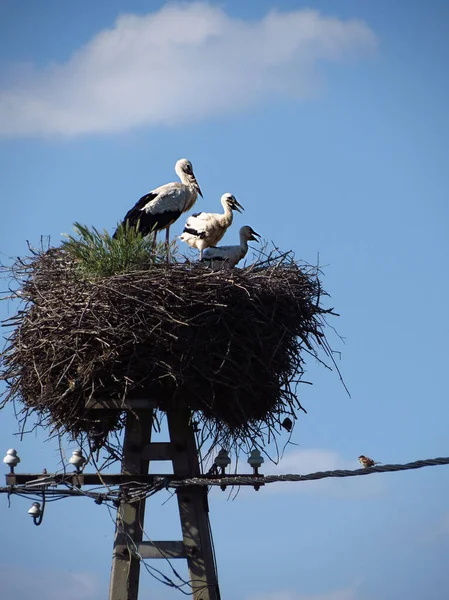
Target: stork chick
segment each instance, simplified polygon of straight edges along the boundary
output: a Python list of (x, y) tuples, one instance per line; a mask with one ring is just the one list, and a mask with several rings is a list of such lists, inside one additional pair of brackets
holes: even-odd
[[(145, 236), (153, 232), (153, 251), (155, 247), (157, 232), (166, 229), (166, 242), (167, 248), (169, 243), (169, 230), (171, 225), (185, 212), (191, 209), (196, 202), (198, 194), (203, 196), (194, 174), (191, 162), (186, 159), (179, 159), (175, 166), (175, 171), (182, 182), (174, 182), (163, 185), (153, 190), (140, 198), (133, 208), (129, 210), (124, 219), (123, 224), (127, 223)], [(117, 235), (116, 231), (113, 237)]]
[(246, 256), (248, 249), (248, 241), (257, 241), (260, 235), (253, 230), (250, 226), (244, 226), (240, 228), (240, 244), (233, 246), (211, 247), (207, 248), (203, 253), (202, 262), (209, 262), (213, 268), (223, 266), (229, 269), (234, 267)]
[(179, 239), (185, 242), (191, 247), (199, 249), (200, 253), (200, 260), (202, 260), (203, 254), (203, 250), (209, 247), (215, 247), (223, 237), (227, 230), (231, 226), (233, 219), (233, 210), (240, 212), (244, 210), (233, 195), (229, 193), (224, 193), (221, 198), (221, 203), (225, 213), (210, 213), (202, 212), (191, 215), (187, 220), (182, 234)]

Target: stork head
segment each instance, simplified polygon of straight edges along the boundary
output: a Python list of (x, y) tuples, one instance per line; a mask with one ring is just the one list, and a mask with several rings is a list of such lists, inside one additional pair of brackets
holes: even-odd
[(241, 214), (244, 209), (239, 203), (236, 199), (235, 196), (229, 193), (224, 193), (221, 198), (221, 202), (224, 207), (228, 207), (232, 210), (238, 211)]
[(175, 171), (184, 184), (192, 186), (201, 197), (203, 197), (201, 190), (198, 184), (193, 171), (192, 163), (187, 159), (183, 158), (183, 159), (178, 160), (175, 166)]
[(259, 241), (258, 238), (261, 238), (260, 234), (256, 233), (250, 226), (243, 226), (240, 230), (240, 237), (245, 240), (248, 241)]

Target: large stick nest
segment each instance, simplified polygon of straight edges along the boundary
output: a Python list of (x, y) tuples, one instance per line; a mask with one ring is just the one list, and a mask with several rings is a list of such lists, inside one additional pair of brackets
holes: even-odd
[[(17, 260), (11, 271), (20, 284), (21, 309), (6, 323), (12, 330), (3, 353), (0, 376), (8, 383), (3, 402), (18, 400), (25, 415), (36, 412), (42, 424), (75, 437), (98, 428), (99, 412), (85, 410), (86, 401), (93, 398), (127, 400), (134, 397), (155, 399), (161, 411), (184, 405), (191, 409), (214, 443), (261, 443), (267, 435), (279, 431), (279, 425), (286, 414), (295, 418), (300, 406), (295, 387), (304, 375), (304, 356), (308, 353), (320, 359), (322, 350), (333, 359), (324, 335), (326, 316), (332, 312), (321, 305), (323, 295), (317, 269), (302, 265), (276, 252), (248, 268), (214, 272), (204, 266), (190, 263), (153, 265), (145, 270), (92, 280), (81, 278), (72, 259), (62, 248), (37, 252), (28, 258)], [(102, 415), (102, 434), (122, 428), (124, 415), (116, 411)]]

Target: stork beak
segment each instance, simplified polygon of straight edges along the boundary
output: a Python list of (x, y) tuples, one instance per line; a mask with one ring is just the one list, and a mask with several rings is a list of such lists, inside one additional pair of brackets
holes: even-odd
[(234, 201), (232, 206), (232, 210), (236, 210), (237, 211), (240, 213), (242, 213), (244, 210), (243, 206), (234, 198)]
[(195, 177), (193, 175), (193, 179), (194, 187), (198, 194), (202, 197), (203, 197), (202, 191), (201, 190)]
[(255, 241), (260, 241), (257, 239), (261, 237), (261, 235), (257, 233), (253, 230), (251, 232), (251, 237), (248, 239)]

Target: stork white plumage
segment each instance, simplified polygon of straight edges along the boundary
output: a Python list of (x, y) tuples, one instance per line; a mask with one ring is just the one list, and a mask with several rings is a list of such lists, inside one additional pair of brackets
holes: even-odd
[(210, 247), (204, 250), (202, 260), (204, 262), (209, 262), (213, 268), (220, 268), (221, 266), (230, 269), (237, 265), (246, 255), (248, 250), (248, 241), (257, 241), (260, 235), (253, 230), (250, 226), (244, 226), (240, 228), (240, 244), (233, 246)]
[[(181, 181), (165, 184), (153, 190), (139, 199), (133, 208), (129, 210), (122, 223), (136, 228), (144, 236), (154, 232), (153, 249), (155, 245), (157, 232), (166, 229), (166, 244), (169, 245), (169, 228), (179, 218), (181, 214), (191, 209), (197, 200), (198, 194), (203, 196), (194, 174), (191, 162), (186, 159), (179, 159), (175, 166), (175, 170)], [(113, 237), (117, 235), (116, 231)]]
[(179, 238), (190, 246), (200, 250), (200, 261), (202, 258), (204, 249), (212, 246), (216, 246), (231, 225), (233, 220), (233, 211), (235, 210), (241, 213), (244, 209), (232, 194), (226, 193), (221, 196), (221, 203), (225, 213), (209, 213), (203, 212), (194, 214), (189, 217), (186, 222), (183, 233)]

